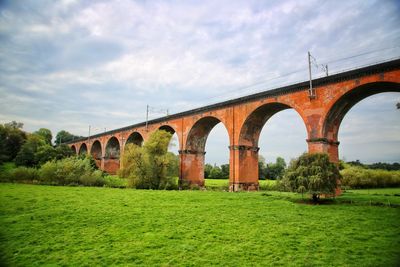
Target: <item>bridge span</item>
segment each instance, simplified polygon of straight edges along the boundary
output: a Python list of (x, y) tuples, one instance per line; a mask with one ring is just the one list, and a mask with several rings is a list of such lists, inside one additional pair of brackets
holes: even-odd
[(225, 126), (229, 136), (230, 166), (230, 173), (229, 182), (231, 191), (244, 190), (258, 190), (258, 142), (261, 130), (266, 122), (275, 114), (286, 109), (293, 109), (298, 113), (304, 123), (308, 136), (307, 140), (309, 152), (327, 152), (332, 162), (339, 162), (339, 146), (338, 133), (341, 122), (348, 111), (357, 103), (367, 97), (384, 92), (400, 92), (400, 59), (391, 61), (361, 68), (313, 80), (313, 92), (309, 91), (309, 81), (291, 85), (179, 113), (149, 121), (146, 128), (146, 122), (140, 123), (69, 142), (68, 145), (78, 154), (90, 153), (94, 158), (101, 169), (110, 173), (116, 173), (120, 166), (119, 158), (124, 152), (125, 145), (129, 143), (142, 144), (149, 136), (151, 132), (160, 129), (177, 134), (179, 146), (180, 168), (180, 179), (187, 181), (192, 184), (204, 185), (204, 168), (205, 146), (208, 135), (216, 124), (221, 123)]

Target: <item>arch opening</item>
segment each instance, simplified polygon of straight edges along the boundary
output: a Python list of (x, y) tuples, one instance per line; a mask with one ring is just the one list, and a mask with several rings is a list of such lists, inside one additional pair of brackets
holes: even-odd
[[(205, 153), (206, 143), (208, 138), (211, 131), (217, 124), (221, 123), (220, 127), (225, 128), (226, 133), (227, 131), (225, 125), (216, 117), (207, 116), (200, 119), (193, 125), (189, 132), (186, 143), (186, 150), (182, 151), (183, 157), (182, 171), (185, 178), (191, 182), (199, 185), (204, 186), (205, 157), (206, 151)], [(219, 155), (222, 151), (218, 151)], [(229, 136), (228, 138), (228, 145), (229, 143)], [(227, 146), (226, 148), (227, 152), (228, 150)]]
[(324, 137), (330, 140), (337, 141), (338, 139), (338, 133), (340, 125), (344, 117), (351, 108), (364, 99), (377, 94), (388, 92), (400, 92), (400, 84), (391, 82), (374, 82), (359, 86), (348, 92), (338, 99), (333, 105), (329, 111), (325, 119), (323, 127), (323, 137)]
[(204, 153), (205, 151), (205, 147), (206, 141), (210, 132), (217, 124), (221, 122), (220, 120), (214, 117), (203, 117), (195, 123), (189, 132), (187, 140), (186, 148), (191, 151), (200, 153)]
[(100, 144), (99, 140), (96, 140), (92, 145), (91, 149), (91, 153), (92, 157), (96, 160), (101, 160), (102, 156), (102, 152), (101, 143)]
[(229, 186), (230, 164), (229, 135), (223, 123), (218, 123), (213, 127), (208, 135), (206, 142), (205, 149), (206, 152), (204, 162), (205, 162), (204, 169), (205, 186), (208, 187), (222, 186), (228, 188)]
[(263, 127), (270, 118), (275, 114), (281, 111), (292, 108), (286, 104), (278, 103), (269, 103), (271, 104), (266, 104), (259, 107), (250, 114), (246, 119), (240, 131), (239, 144), (252, 147), (258, 147), (258, 143), (260, 134)]
[(108, 159), (119, 159), (120, 155), (120, 145), (118, 139), (115, 137), (111, 137), (108, 141), (106, 147), (105, 154), (105, 158)]
[(132, 132), (134, 133), (130, 134), (125, 144), (125, 146), (128, 144), (134, 144), (140, 146), (142, 146), (144, 141), (144, 140), (141, 134), (137, 132)]
[(83, 155), (87, 154), (87, 150), (88, 151), (86, 143), (82, 143), (84, 144), (81, 144), (79, 151), (79, 155)]
[(307, 137), (307, 129), (300, 115), (293, 109), (286, 109), (274, 114), (264, 125), (260, 133), (259, 142), (259, 179), (264, 180), (276, 180), (282, 178), (285, 169), (292, 159), (298, 157), (309, 149), (306, 141)]
[(398, 136), (400, 121), (400, 110), (395, 106), (400, 100), (400, 94), (397, 92), (387, 92), (378, 94), (365, 98), (352, 107), (344, 116), (338, 128), (338, 140), (340, 140), (340, 158), (345, 161), (353, 162), (358, 161), (365, 164), (369, 164), (381, 162), (388, 163), (398, 162), (400, 158), (400, 140)]
[[(303, 118), (297, 110), (287, 104), (274, 102), (265, 104), (255, 109), (246, 119), (240, 131), (238, 145), (234, 147), (235, 151), (235, 156), (238, 167), (234, 178), (232, 191), (241, 188), (247, 190), (257, 190), (259, 187), (259, 179), (267, 179), (267, 165), (264, 159), (268, 158), (270, 162), (274, 163), (282, 162), (277, 158), (284, 156), (279, 154), (282, 150), (281, 147), (282, 143), (289, 150), (293, 149), (287, 145), (290, 141), (291, 132), (287, 131), (280, 132), (283, 118), (284, 122), (284, 128), (291, 128), (292, 125), (291, 120), (294, 118), (298, 124), (303, 126), (298, 127), (304, 135), (297, 141), (301, 144), (302, 150), (307, 147), (306, 139), (307, 135), (306, 127)], [(261, 131), (272, 133), (267, 135), (268, 139), (262, 138), (260, 143)], [(270, 131), (272, 128), (279, 131)], [(293, 136), (297, 139), (297, 133)], [(270, 149), (275, 147), (276, 151)], [(262, 150), (259, 146), (263, 146)], [(259, 157), (260, 154), (264, 157)]]
[(75, 145), (73, 145), (72, 144), (71, 149), (74, 153), (75, 155), (77, 152)]

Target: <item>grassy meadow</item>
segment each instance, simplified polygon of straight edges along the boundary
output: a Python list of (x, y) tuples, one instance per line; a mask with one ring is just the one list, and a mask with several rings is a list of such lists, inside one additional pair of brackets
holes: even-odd
[(227, 266), (398, 266), (400, 242), (400, 189), (358, 190), (348, 191), (328, 205), (310, 205), (298, 203), (302, 195), (270, 191), (233, 193), (210, 191), (160, 191), (82, 187), (70, 187), (15, 184), (0, 184), (0, 253), (1, 264), (8, 266), (31, 266), (54, 265), (84, 266), (91, 265), (200, 266), (218, 265)]

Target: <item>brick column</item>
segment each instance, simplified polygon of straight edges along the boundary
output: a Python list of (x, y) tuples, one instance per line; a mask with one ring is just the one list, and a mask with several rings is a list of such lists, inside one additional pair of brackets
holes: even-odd
[(204, 186), (204, 167), (205, 153), (207, 153), (203, 151), (183, 150), (179, 150), (181, 161), (180, 181), (184, 181), (189, 183), (189, 185), (194, 185), (194, 184), (198, 185), (202, 187)]
[(240, 145), (234, 145), (229, 147), (230, 151), (230, 191), (238, 191), (242, 190), (251, 191), (256, 191), (259, 189), (258, 174), (258, 155), (259, 147), (248, 146)]
[(338, 147), (340, 143), (340, 142), (334, 140), (330, 140), (326, 138), (313, 138), (311, 139), (307, 139), (309, 153), (326, 153), (329, 155), (331, 163), (332, 162), (337, 163), (339, 162)]

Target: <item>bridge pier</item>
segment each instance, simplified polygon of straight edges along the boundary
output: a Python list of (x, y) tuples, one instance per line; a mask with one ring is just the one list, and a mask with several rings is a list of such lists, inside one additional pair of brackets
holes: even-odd
[(205, 153), (207, 153), (203, 151), (185, 150), (181, 150), (179, 151), (181, 162), (180, 181), (186, 182), (190, 185), (197, 185), (203, 188), (205, 184), (204, 181), (204, 167)]
[(243, 190), (248, 191), (257, 191), (259, 188), (258, 175), (258, 155), (259, 147), (248, 146), (242, 145), (233, 145), (229, 147), (230, 151), (230, 185), (229, 190), (234, 192)]
[(339, 158), (338, 147), (340, 143), (340, 142), (332, 140), (330, 140), (326, 138), (310, 138), (312, 139), (307, 139), (309, 153), (326, 153), (330, 156), (330, 161), (335, 163), (339, 163)]

